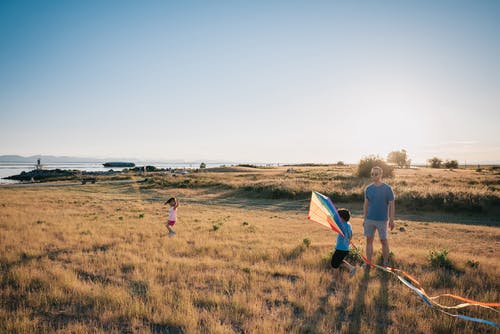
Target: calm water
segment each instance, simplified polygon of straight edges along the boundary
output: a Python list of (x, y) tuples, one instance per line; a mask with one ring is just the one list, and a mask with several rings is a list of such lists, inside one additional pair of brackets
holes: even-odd
[[(112, 169), (115, 171), (120, 171), (124, 168), (113, 168), (105, 167), (100, 163), (51, 163), (43, 164), (42, 161), (43, 169), (66, 169), (86, 171), (90, 172), (101, 171), (108, 171)], [(3, 179), (6, 177), (19, 174), (24, 171), (27, 172), (35, 169), (35, 163), (32, 164), (28, 163), (0, 163), (0, 183), (17, 183), (18, 181)], [(136, 163), (137, 166), (150, 165), (160, 168), (184, 168), (188, 169), (195, 168), (199, 168), (200, 163), (156, 163), (142, 162), (140, 163)], [(217, 167), (223, 164), (221, 163), (206, 163), (207, 167)]]

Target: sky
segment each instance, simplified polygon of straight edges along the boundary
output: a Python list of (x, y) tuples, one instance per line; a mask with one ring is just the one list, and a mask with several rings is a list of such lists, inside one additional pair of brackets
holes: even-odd
[(355, 162), (374, 154), (385, 159), (390, 151), (405, 149), (413, 162), (420, 163), (434, 157), (472, 163), (500, 161), (500, 1), (426, 1), (222, 1), (110, 1), (2, 0), (0, 4), (0, 154), (33, 155), (37, 154), (84, 157), (129, 157), (160, 160), (198, 160), (282, 163), (312, 162), (316, 163)]

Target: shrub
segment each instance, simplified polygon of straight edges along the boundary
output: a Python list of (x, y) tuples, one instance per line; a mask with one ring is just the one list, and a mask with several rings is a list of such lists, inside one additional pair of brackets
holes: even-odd
[(309, 247), (311, 243), (311, 240), (308, 238), (304, 238), (303, 240), (303, 244), (307, 247)]
[(432, 250), (429, 255), (429, 261), (432, 267), (449, 269), (453, 269), (453, 265), (451, 261), (448, 257), (448, 252), (445, 248), (441, 250)]
[(357, 175), (360, 177), (370, 177), (371, 169), (376, 166), (382, 167), (384, 177), (393, 177), (393, 167), (389, 166), (385, 161), (381, 159), (377, 156), (369, 156), (360, 160), (358, 166)]
[(470, 260), (469, 259), (466, 263), (467, 266), (471, 268), (478, 268), (479, 266), (479, 261)]
[(455, 169), (458, 168), (458, 161), (456, 160), (446, 160), (444, 164), (445, 168), (451, 169)]
[(442, 160), (440, 158), (434, 157), (430, 159), (428, 159), (428, 163), (429, 162), (431, 168), (441, 168)]
[(361, 255), (360, 251), (356, 248), (351, 248), (348, 255), (347, 255), (346, 259), (349, 263), (353, 264), (360, 263), (358, 264), (363, 264), (364, 262), (361, 257)]

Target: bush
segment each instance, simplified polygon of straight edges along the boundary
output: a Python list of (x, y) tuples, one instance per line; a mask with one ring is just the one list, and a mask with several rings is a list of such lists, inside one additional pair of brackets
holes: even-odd
[(303, 240), (303, 244), (307, 247), (309, 247), (311, 243), (311, 240), (308, 238), (304, 238)]
[(432, 250), (429, 255), (429, 261), (432, 267), (449, 269), (453, 269), (453, 265), (451, 261), (448, 257), (448, 252), (445, 248), (441, 250)]
[(446, 160), (444, 164), (445, 168), (452, 169), (457, 169), (458, 167), (458, 161), (456, 160)]
[(369, 156), (360, 160), (358, 167), (357, 175), (360, 177), (370, 177), (371, 169), (376, 166), (382, 167), (384, 177), (393, 177), (393, 167), (389, 166), (385, 161), (376, 156)]
[(431, 168), (441, 168), (442, 160), (440, 158), (434, 157), (430, 159), (428, 159), (428, 163), (429, 162)]
[(471, 268), (478, 268), (479, 266), (479, 261), (470, 260), (469, 259), (466, 263), (467, 266)]

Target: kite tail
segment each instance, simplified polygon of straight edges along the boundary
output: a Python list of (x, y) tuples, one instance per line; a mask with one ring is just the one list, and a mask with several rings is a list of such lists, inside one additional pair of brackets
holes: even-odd
[(475, 305), (484, 307), (492, 309), (498, 312), (497, 310), (493, 309), (493, 307), (500, 307), (500, 303), (489, 303), (477, 301), (465, 298), (457, 295), (451, 294), (443, 294), (438, 296), (432, 297), (430, 298), (433, 300), (443, 297), (448, 297), (465, 302), (464, 304), (459, 304), (462, 305), (467, 305), (465, 306), (471, 305)]
[(470, 321), (486, 324), (496, 328), (500, 328), (500, 324), (498, 324), (492, 321), (485, 319), (470, 317), (465, 315), (459, 314), (454, 314), (446, 311), (436, 306), (436, 304), (432, 303), (428, 296), (424, 292), (413, 285), (402, 277), (401, 276), (397, 276), (400, 281), (401, 281), (418, 295), (426, 304), (432, 308), (441, 312), (442, 313), (452, 317)]
[[(358, 247), (354, 243), (350, 243), (363, 261), (368, 265), (393, 274), (402, 282), (413, 291), (429, 306), (449, 316), (475, 322), (486, 324), (500, 329), (500, 325), (487, 319), (475, 318), (459, 314), (455, 314), (445, 311), (445, 309), (456, 309), (471, 306), (478, 306), (490, 309), (498, 313), (498, 311), (492, 307), (499, 307), (500, 303), (488, 303), (476, 301), (452, 294), (444, 294), (432, 297), (428, 296), (421, 284), (418, 280), (409, 274), (399, 269), (387, 266), (382, 266), (375, 264), (369, 260), (360, 252)], [(467, 302), (454, 306), (447, 306), (439, 304), (435, 300), (442, 297), (448, 297)]]

